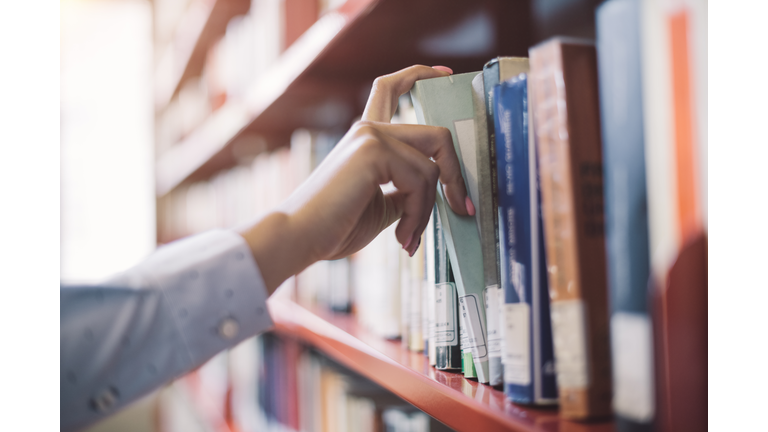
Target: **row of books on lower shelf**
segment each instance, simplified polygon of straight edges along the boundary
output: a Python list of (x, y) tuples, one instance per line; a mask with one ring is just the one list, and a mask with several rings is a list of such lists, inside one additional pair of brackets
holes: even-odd
[[(469, 194), (476, 208), (475, 216), (456, 215), (446, 201), (440, 184), (433, 213), (416, 255), (408, 257), (394, 238), (392, 225), (361, 251), (346, 260), (318, 263), (296, 277), (296, 299), (303, 304), (321, 303), (337, 311), (353, 310), (362, 324), (383, 338), (401, 338), (408, 349), (425, 352), (434, 368), (457, 371), (486, 385), (501, 386), (513, 402), (536, 405), (558, 404), (561, 417), (575, 421), (615, 417), (618, 430), (705, 430), (707, 403), (707, 301), (706, 146), (706, 111), (698, 101), (706, 100), (706, 88), (698, 85), (702, 68), (700, 32), (702, 4), (693, 1), (677, 10), (662, 8), (658, 1), (610, 0), (597, 10), (597, 42), (555, 38), (531, 47), (528, 58), (501, 57), (488, 62), (482, 71), (417, 82), (409, 94), (402, 97), (396, 120), (449, 128)], [(288, 150), (258, 157), (251, 166), (228, 171), (212, 181), (178, 189), (169, 196), (168, 227), (188, 227), (180, 236), (213, 226), (234, 226), (240, 198), (252, 192), (257, 198), (242, 215), (267, 211), (307, 176), (333, 142), (322, 133), (296, 131)], [(184, 218), (202, 214), (222, 214), (205, 224), (184, 224)], [(208, 190), (203, 200), (193, 190)]]
[[(177, 392), (173, 396), (161, 399), (159, 423), (163, 432), (190, 431), (189, 411), (194, 412), (197, 425), (193, 428), (221, 432), (320, 432), (324, 431), (345, 432), (450, 432), (451, 429), (380, 386), (340, 365), (321, 353), (293, 339), (270, 332), (248, 340), (228, 352), (222, 353), (191, 374), (175, 384)], [(187, 409), (180, 409), (179, 405), (185, 405)]]

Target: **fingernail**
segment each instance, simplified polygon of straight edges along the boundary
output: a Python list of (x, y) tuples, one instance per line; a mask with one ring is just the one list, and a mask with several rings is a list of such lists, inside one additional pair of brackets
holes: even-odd
[(413, 239), (413, 234), (411, 234), (407, 239), (404, 245), (403, 244), (403, 249), (407, 251)]
[(409, 257), (413, 257), (415, 253), (420, 245), (421, 237), (420, 238), (419, 236), (418, 241), (413, 249), (409, 254)]
[(437, 65), (439, 66), (432, 66), (433, 69), (436, 69), (442, 71), (450, 73), (448, 74), (453, 74), (453, 70), (445, 66), (441, 66)]
[(474, 216), (475, 214), (475, 208), (472, 202), (471, 201), (469, 196), (467, 196), (465, 200), (466, 208), (467, 211), (470, 216)]

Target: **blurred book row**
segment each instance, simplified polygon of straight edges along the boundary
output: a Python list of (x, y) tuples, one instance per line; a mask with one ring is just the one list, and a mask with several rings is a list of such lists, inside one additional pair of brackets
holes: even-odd
[[(291, 338), (282, 338), (270, 332), (248, 340), (228, 352), (220, 354), (200, 368), (174, 384), (172, 391), (183, 395), (175, 398), (167, 395), (160, 400), (159, 429), (165, 431), (188, 431), (197, 430), (256, 432), (282, 432), (295, 431), (318, 432), (328, 431), (351, 432), (450, 432), (451, 429), (375, 383), (347, 369), (315, 350)], [(187, 411), (195, 411), (191, 417)]]
[[(339, 7), (345, 1), (333, 0), (208, 0), (162, 0), (155, 2), (156, 32), (156, 50), (159, 54), (155, 76), (157, 95), (162, 95), (158, 101), (164, 107), (158, 114), (156, 132), (156, 152), (160, 154), (187, 136), (208, 117), (228, 101), (243, 101), (246, 97), (250, 86), (261, 79), (263, 75), (297, 39), (323, 15)], [(202, 59), (191, 58), (195, 43), (200, 43), (189, 31), (200, 30), (199, 38), (205, 38), (206, 26), (215, 25), (204, 21), (214, 7), (231, 8), (230, 15), (234, 15), (228, 22), (222, 36), (211, 43)], [(199, 62), (200, 73), (182, 81), (186, 69)], [(248, 12), (237, 14), (240, 10)]]
[[(393, 122), (429, 124), (449, 128), (476, 215), (462, 217), (451, 210), (440, 186), (431, 220), (416, 254), (409, 258), (396, 241), (392, 225), (363, 250), (347, 259), (317, 263), (289, 282), (297, 303), (355, 314), (360, 323), (382, 338), (401, 338), (405, 347), (428, 356), (430, 365), (502, 389), (515, 404), (557, 405), (562, 418), (576, 420), (614, 418), (619, 431), (686, 431), (707, 430), (707, 178), (706, 1), (609, 0), (596, 11), (596, 41), (553, 37), (530, 48), (528, 57), (497, 57), (476, 72), (420, 81), (403, 97)], [(158, 209), (162, 242), (216, 227), (237, 227), (278, 204), (318, 166), (342, 136), (337, 132), (296, 130), (288, 148), (261, 154), (209, 180), (180, 187), (160, 199)], [(218, 92), (235, 98), (255, 66), (242, 79), (230, 77)], [(225, 39), (233, 42), (249, 31), (243, 21), (233, 21)], [(202, 116), (216, 105), (208, 89), (197, 96), (209, 107), (195, 115)], [(304, 360), (292, 380), (310, 373), (313, 366)], [(262, 408), (295, 429), (279, 408)], [(185, 134), (177, 118), (173, 140)], [(226, 70), (226, 60), (205, 70)], [(411, 414), (403, 412), (390, 417), (408, 419)]]

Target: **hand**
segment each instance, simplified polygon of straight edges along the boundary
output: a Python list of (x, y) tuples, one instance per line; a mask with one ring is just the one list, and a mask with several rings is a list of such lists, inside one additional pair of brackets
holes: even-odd
[[(241, 234), (248, 242), (270, 293), (286, 279), (319, 260), (342, 258), (360, 250), (392, 223), (400, 219), (394, 234), (411, 256), (419, 245), (420, 237), (428, 222), (435, 199), (437, 180), (441, 180), (450, 207), (460, 215), (474, 214), (474, 208), (469, 200), (449, 130), (444, 128), (419, 125), (394, 125), (389, 122), (395, 111), (399, 96), (410, 90), (416, 80), (446, 76), (451, 73), (449, 69), (441, 67), (412, 66), (392, 74), (380, 77), (375, 81), (361, 121), (355, 124), (305, 182), (278, 208)], [(381, 186), (391, 181), (397, 190), (383, 194)]]

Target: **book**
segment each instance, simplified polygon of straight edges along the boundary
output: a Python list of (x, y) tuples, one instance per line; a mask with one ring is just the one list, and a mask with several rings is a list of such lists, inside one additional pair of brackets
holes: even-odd
[(374, 240), (354, 255), (354, 285), (355, 315), (361, 324), (378, 336), (389, 339), (395, 339), (401, 336), (400, 263), (400, 254), (401, 248), (394, 235), (396, 225), (392, 224), (381, 232)]
[(282, 52), (287, 49), (308, 29), (316, 22), (319, 16), (319, 2), (315, 0), (284, 0), (283, 5), (284, 24), (282, 30), (284, 31)]
[(641, 4), (639, 0), (611, 0), (597, 8), (596, 20), (603, 154), (606, 244), (610, 311), (610, 327), (613, 370), (613, 407), (618, 431), (652, 431), (655, 415), (652, 328), (648, 302), (648, 279), (650, 274), (645, 149), (645, 138), (643, 128), (643, 97), (640, 31), (640, 12)]
[[(494, 86), (517, 75), (528, 71), (528, 59), (520, 57), (498, 57), (484, 64), (482, 78), (476, 77), (473, 81), (473, 100), (476, 117), (478, 142), (477, 151), (477, 159), (479, 176), (478, 180), (481, 198), (476, 204), (478, 219), (483, 220), (485, 225), (491, 225), (492, 241), (487, 229), (481, 225), (481, 239), (483, 243), (486, 289), (484, 293), (485, 297), (488, 329), (490, 385), (503, 385), (502, 343), (500, 325), (503, 314), (503, 294), (500, 284), (498, 196), (493, 97)], [(494, 248), (489, 249), (491, 240)]]
[(423, 283), (422, 279), (423, 275), (422, 271), (423, 267), (423, 248), (419, 246), (413, 257), (409, 257), (407, 252), (400, 250), (401, 264), (401, 310), (403, 326), (402, 335), (403, 346), (412, 351), (419, 352), (423, 350), (424, 344), (422, 330), (422, 296)]
[(499, 224), (501, 285), (504, 296), (503, 348), (505, 394), (511, 400), (518, 403), (544, 405), (558, 403), (546, 267), (545, 247), (541, 216), (535, 143), (533, 137), (527, 88), (528, 80), (524, 73), (512, 80), (500, 83), (493, 90), (498, 182)]
[(648, 0), (641, 4), (641, 29), (643, 104), (649, 224), (651, 311), (654, 329), (654, 348), (656, 379), (656, 423), (661, 431), (706, 430), (706, 419), (699, 413), (707, 411), (707, 320), (707, 277), (707, 3), (699, 0), (672, 4), (656, 0)]
[[(476, 179), (469, 192), (476, 209), (476, 216), (481, 242), (483, 258), (485, 287), (483, 293), (486, 312), (488, 349), (489, 353), (489, 385), (498, 386), (503, 383), (503, 371), (501, 359), (501, 346), (500, 333), (498, 329), (499, 315), (498, 293), (499, 289), (498, 248), (496, 225), (494, 221), (496, 210), (491, 184), (491, 168), (494, 164), (489, 155), (487, 119), (485, 105), (485, 92), (482, 74), (478, 74), (472, 81), (473, 106), (475, 117), (475, 140), (476, 144), (475, 155), (471, 159), (475, 165)], [(466, 163), (468, 159), (464, 158)]]
[[(467, 343), (463, 349), (471, 352), (472, 360), (477, 372), (478, 382), (489, 383), (485, 306), (483, 302), (484, 278), (483, 273), (483, 259), (477, 223), (473, 216), (460, 216), (453, 212), (444, 200), (442, 185), (438, 184), (436, 201), (442, 224), (448, 251), (456, 281), (456, 285), (459, 296), (461, 327), (465, 329)], [(469, 171), (462, 157), (461, 142), (465, 142), (474, 150), (475, 130), (471, 85), (472, 79), (480, 72), (473, 72), (417, 81), (411, 91), (411, 95), (419, 124), (445, 127), (450, 130), (455, 150), (466, 182)], [(467, 182), (467, 190), (471, 189)]]
[[(433, 321), (430, 333), (430, 357), (433, 355), (431, 351), (434, 350), (434, 365), (439, 370), (462, 370), (462, 357), (459, 336), (459, 322), (458, 297), (448, 255), (439, 214), (435, 204), (430, 223), (432, 229), (428, 232), (427, 249), (428, 265), (431, 288), (432, 314), (431, 320)], [(429, 364), (433, 364), (432, 358)]]
[[(423, 344), (422, 351), (423, 355), (429, 358), (430, 348), (429, 342), (431, 335), (430, 328), (434, 319), (434, 306), (429, 295), (433, 293), (433, 286), (428, 282), (427, 251), (428, 250), (426, 236), (427, 238), (427, 231), (430, 229), (431, 217), (427, 227), (421, 237), (422, 250), (420, 262), (421, 270), (420, 290), (421, 294), (421, 329), (423, 340)], [(434, 367), (434, 362), (429, 364)], [(434, 359), (434, 355), (431, 357)]]
[(427, 337), (428, 345), (425, 350), (428, 357), (429, 366), (436, 366), (436, 349), (435, 316), (436, 312), (435, 293), (435, 289), (438, 272), (436, 254), (436, 227), (437, 211), (434, 206), (424, 233), (425, 267), (425, 290), (427, 294), (425, 302), (426, 312), (426, 316), (428, 320), (427, 329)]
[(592, 419), (611, 415), (611, 377), (604, 225), (600, 117), (597, 81), (596, 50), (591, 42), (554, 37), (529, 49), (531, 100), (540, 177), (544, 230), (546, 245), (552, 326), (561, 417), (568, 419)]
[(651, 280), (651, 300), (652, 308), (656, 380), (657, 420), (655, 426), (659, 431), (696, 431), (707, 430), (707, 417), (701, 414), (707, 412), (708, 396), (708, 243), (706, 233), (702, 233), (685, 244), (667, 273), (664, 286), (658, 286), (656, 278)]
[[(497, 196), (498, 198), (497, 183), (496, 150), (495, 135), (493, 90), (496, 85), (529, 71), (529, 59), (524, 57), (497, 57), (486, 63), (483, 69), (483, 80), (487, 134), (488, 138), (487, 147), (479, 147), (478, 160), (488, 160), (491, 168), (489, 183), (485, 181), (485, 188), (490, 187), (490, 191), (494, 209), (498, 209)], [(493, 220), (498, 251), (499, 237), (498, 230), (499, 222), (497, 213), (493, 213)], [(496, 277), (500, 277), (500, 272)]]

